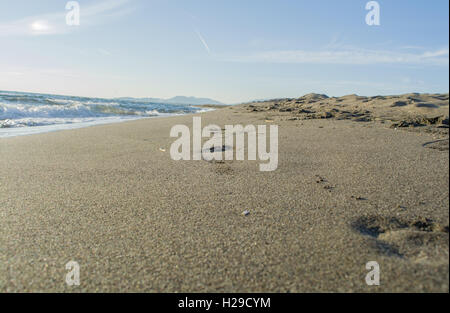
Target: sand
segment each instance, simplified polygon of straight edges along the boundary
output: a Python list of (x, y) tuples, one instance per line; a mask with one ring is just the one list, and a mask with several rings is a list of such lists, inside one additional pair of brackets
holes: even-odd
[[(168, 134), (174, 124), (192, 125), (192, 115), (143, 120), (28, 136), (0, 139), (0, 292), (346, 292), (449, 292), (449, 210), (448, 95), (421, 95), (413, 94), (380, 98), (364, 98), (356, 96), (329, 99), (319, 95), (240, 105), (201, 114), (203, 124), (266, 124), (279, 126), (279, 166), (275, 172), (259, 172), (259, 161), (172, 161), (168, 152), (174, 139)], [(73, 259), (80, 264), (80, 286), (67, 286), (65, 264)], [(380, 286), (368, 286), (365, 281), (369, 260), (380, 264)]]

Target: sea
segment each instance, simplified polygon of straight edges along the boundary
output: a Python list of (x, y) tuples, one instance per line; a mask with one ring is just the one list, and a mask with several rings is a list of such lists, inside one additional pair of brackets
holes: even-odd
[(95, 98), (19, 92), (9, 91), (0, 91), (0, 138), (25, 135), (69, 129), (79, 128), (102, 124), (121, 122), (140, 119), (205, 112), (211, 109), (195, 107), (194, 105), (155, 103), (140, 99), (122, 98), (113, 99)]

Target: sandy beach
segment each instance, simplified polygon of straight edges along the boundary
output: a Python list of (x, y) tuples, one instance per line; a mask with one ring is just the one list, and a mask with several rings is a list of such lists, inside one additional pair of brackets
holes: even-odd
[[(193, 115), (149, 119), (34, 135), (0, 139), (0, 292), (366, 292), (449, 292), (449, 210), (448, 95), (422, 95), (416, 94), (367, 98), (354, 95), (335, 99), (312, 94), (296, 99), (283, 99), (232, 106), (201, 114), (203, 124), (279, 125), (279, 163), (276, 172), (259, 172), (259, 161), (173, 161), (168, 151), (174, 139), (169, 136), (172, 125), (183, 124), (191, 127)], [(80, 264), (80, 286), (67, 286), (64, 278), (67, 272), (65, 265), (72, 259)], [(380, 286), (368, 286), (365, 281), (369, 260), (380, 264)]]

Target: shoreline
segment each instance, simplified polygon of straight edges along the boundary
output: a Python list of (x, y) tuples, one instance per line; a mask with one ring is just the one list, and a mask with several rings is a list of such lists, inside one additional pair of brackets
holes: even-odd
[[(2, 128), (0, 128), (0, 140), (3, 138), (11, 138), (21, 136), (26, 136), (42, 134), (51, 132), (55, 132), (64, 131), (97, 126), (121, 123), (131, 122), (144, 119), (149, 119), (164, 118), (172, 116), (192, 115), (205, 113), (214, 110), (212, 109), (206, 111), (194, 113), (177, 114), (175, 113), (160, 113), (161, 115), (146, 117), (126, 118), (106, 119), (88, 122), (83, 122), (60, 124), (26, 127), (22, 127), (4, 128), (5, 132), (2, 132)], [(14, 134), (8, 135), (9, 134), (4, 135), (2, 134), (8, 132), (8, 130)]]

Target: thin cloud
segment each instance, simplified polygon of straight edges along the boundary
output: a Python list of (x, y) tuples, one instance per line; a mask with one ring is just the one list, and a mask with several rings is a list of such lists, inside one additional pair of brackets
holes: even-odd
[(423, 57), (426, 58), (443, 57), (447, 57), (447, 62), (448, 60), (449, 54), (449, 50), (447, 47), (446, 49), (442, 49), (437, 51), (431, 51), (423, 53)]
[(226, 61), (250, 63), (288, 63), (311, 64), (334, 64), (357, 65), (384, 64), (416, 64), (439, 65), (449, 65), (449, 47), (435, 51), (428, 51), (421, 53), (407, 53), (392, 51), (356, 49), (312, 51), (298, 50), (284, 50), (259, 52), (251, 54), (226, 57), (222, 58)]
[(196, 33), (199, 38), (199, 40), (200, 40), (207, 51), (209, 55), (211, 53), (210, 49), (206, 41), (197, 29), (196, 32)]
[(106, 0), (92, 5), (80, 5), (80, 26), (70, 26), (66, 25), (66, 15), (69, 11), (65, 10), (64, 5), (59, 12), (27, 17), (13, 21), (0, 23), (0, 36), (10, 36), (51, 35), (64, 34), (79, 28), (104, 22), (108, 19), (130, 13), (135, 9), (125, 5), (130, 3), (131, 0)]
[(112, 56), (112, 53), (109, 51), (105, 49), (99, 48), (98, 47), (97, 51), (100, 55), (107, 56)]
[(33, 78), (40, 79), (44, 77), (51, 77), (57, 79), (64, 79), (68, 78), (80, 80), (83, 79), (102, 79), (125, 80), (134, 80), (134, 78), (126, 76), (116, 75), (88, 72), (83, 70), (68, 68), (51, 68), (29, 67), (28, 66), (22, 67), (15, 67), (4, 65), (0, 63), (0, 78), (6, 82), (10, 80), (15, 77), (22, 79), (22, 75), (28, 78)]
[(426, 48), (422, 46), (412, 45), (407, 45), (400, 47), (400, 49), (411, 50), (426, 50)]

